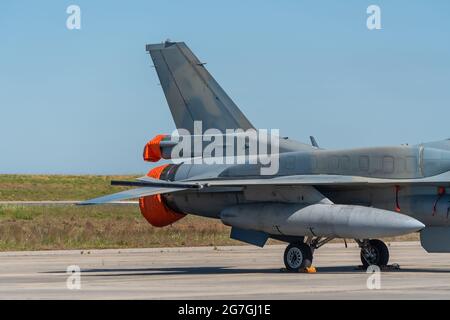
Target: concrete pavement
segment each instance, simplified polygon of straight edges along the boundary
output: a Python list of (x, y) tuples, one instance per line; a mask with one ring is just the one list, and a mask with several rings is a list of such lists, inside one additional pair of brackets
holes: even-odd
[[(318, 272), (314, 274), (296, 274), (281, 272), (284, 247), (279, 245), (268, 246), (262, 249), (250, 246), (153, 249), (87, 250), (25, 252), (0, 252), (0, 299), (188, 299), (386, 299), (450, 299), (450, 254), (427, 254), (417, 242), (397, 242), (390, 245), (391, 262), (400, 264), (402, 270), (381, 272), (381, 290), (368, 290), (366, 283), (369, 275), (355, 267), (360, 264), (358, 248), (352, 245), (346, 248), (340, 243), (329, 244), (315, 252), (314, 263)], [(81, 290), (68, 290), (66, 283), (69, 276), (66, 271), (69, 265), (78, 265), (81, 269)]]

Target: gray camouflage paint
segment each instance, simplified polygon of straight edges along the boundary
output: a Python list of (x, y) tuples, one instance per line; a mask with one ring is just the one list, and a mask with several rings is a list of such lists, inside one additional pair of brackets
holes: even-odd
[[(386, 178), (408, 179), (429, 177), (450, 171), (450, 152), (422, 146), (410, 146), (388, 147), (330, 151), (316, 150), (309, 152), (293, 152), (280, 155), (280, 170), (277, 176), (302, 175), (310, 174), (323, 175), (327, 174), (359, 176), (377, 178)], [(183, 211), (214, 217), (219, 217), (222, 210), (229, 205), (259, 201), (264, 202), (296, 202), (297, 194), (286, 192), (293, 187), (270, 187), (247, 186), (235, 192), (233, 198), (221, 192), (198, 191), (194, 195), (190, 196), (184, 192), (177, 194), (167, 195), (168, 203)], [(450, 196), (444, 195), (438, 200), (438, 189), (439, 185), (414, 187), (402, 185), (398, 192), (398, 202), (401, 212), (412, 216), (428, 225), (449, 225)], [(316, 188), (334, 203), (361, 205), (389, 210), (396, 210), (396, 190), (395, 185), (387, 186), (374, 186), (361, 187), (341, 186), (316, 186)], [(226, 179), (259, 177), (259, 166), (247, 164), (237, 165), (208, 165), (182, 164), (178, 170), (174, 180), (183, 180), (193, 177), (202, 176), (206, 171), (211, 179), (215, 176)], [(258, 189), (259, 198), (246, 196), (254, 189)], [(277, 193), (283, 196), (273, 196), (273, 191), (277, 188), (281, 190)]]
[[(266, 232), (278, 239), (291, 241), (293, 236), (315, 235), (307, 225), (315, 223), (316, 230), (323, 230), (323, 236), (367, 238), (374, 236), (392, 235), (417, 231), (427, 226), (422, 233), (422, 243), (428, 251), (450, 252), (450, 230), (449, 226), (450, 198), (445, 192), (450, 185), (450, 139), (411, 146), (407, 145), (339, 150), (324, 150), (317, 147), (308, 145), (291, 139), (281, 138), (280, 143), (279, 170), (275, 177), (292, 177), (292, 182), (308, 177), (310, 183), (302, 186), (288, 181), (280, 184), (268, 179), (274, 176), (260, 176), (260, 165), (244, 164), (227, 165), (179, 164), (173, 169), (174, 175), (165, 178), (172, 181), (190, 180), (199, 181), (240, 181), (234, 185), (207, 186), (199, 190), (165, 189), (163, 196), (166, 204), (176, 211), (219, 219), (231, 225)], [(215, 128), (225, 133), (226, 129), (250, 129), (254, 127), (209, 73), (201, 62), (184, 43), (166, 42), (145, 46), (151, 56), (177, 128), (194, 132), (194, 121), (202, 121), (203, 129)], [(167, 136), (161, 145), (163, 158), (169, 159), (171, 145)], [(100, 203), (109, 199), (126, 198), (126, 194), (95, 199), (89, 203)], [(141, 194), (152, 194), (161, 193), (157, 189), (143, 188), (133, 192)], [(341, 182), (324, 184), (319, 182), (333, 175)]]

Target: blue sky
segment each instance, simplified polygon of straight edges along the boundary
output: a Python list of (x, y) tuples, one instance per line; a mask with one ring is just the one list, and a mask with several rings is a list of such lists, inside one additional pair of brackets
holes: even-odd
[[(0, 4), (0, 173), (66, 173), (75, 174), (144, 173), (153, 165), (142, 162), (142, 149), (147, 140), (160, 133), (171, 133), (174, 127), (163, 93), (149, 57), (145, 51), (145, 44), (159, 42), (168, 39), (186, 42), (201, 60), (207, 62), (208, 69), (255, 126), (262, 128), (279, 128), (282, 135), (304, 141), (314, 134), (323, 148), (337, 148), (422, 142), (450, 138), (450, 98), (450, 1), (287, 1), (83, 1), (36, 1), (2, 0)], [(369, 31), (366, 27), (366, 9), (372, 3), (381, 7), (382, 30)], [(67, 30), (66, 25), (66, 8), (71, 4), (80, 5), (82, 30)]]

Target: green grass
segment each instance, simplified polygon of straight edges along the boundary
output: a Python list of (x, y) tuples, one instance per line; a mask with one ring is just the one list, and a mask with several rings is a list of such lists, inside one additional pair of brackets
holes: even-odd
[(31, 207), (5, 206), (0, 206), (0, 250), (31, 250), (64, 249), (122, 248), (151, 247), (186, 246), (212, 246), (232, 244), (237, 243), (229, 238), (229, 228), (223, 225), (220, 221), (192, 216), (188, 216), (170, 226), (163, 228), (152, 227), (140, 214), (138, 207), (130, 206), (117, 206), (107, 205), (82, 207), (70, 206), (35, 206)]
[(110, 185), (110, 180), (132, 180), (138, 176), (92, 176), (88, 175), (84, 176), (54, 175), (0, 175), (0, 201), (22, 201), (61, 200), (82, 200), (120, 191), (125, 188)]
[[(152, 227), (141, 215), (138, 206), (119, 206), (109, 205), (80, 207), (71, 205), (33, 206), (1, 205), (0, 210), (0, 250), (80, 249), (107, 248), (150, 247), (215, 245), (236, 244), (236, 242), (229, 239), (229, 228), (223, 225), (220, 221), (190, 216), (183, 219), (170, 226), (163, 228)], [(0, 175), (0, 201), (82, 200), (120, 191), (126, 188), (110, 186), (110, 180), (131, 180), (137, 176), (83, 176), (31, 175)]]

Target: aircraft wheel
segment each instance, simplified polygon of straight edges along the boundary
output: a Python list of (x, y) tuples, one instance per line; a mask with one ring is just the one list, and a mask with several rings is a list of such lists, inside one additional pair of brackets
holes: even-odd
[(371, 265), (376, 265), (380, 267), (387, 266), (389, 259), (389, 252), (388, 248), (384, 242), (380, 240), (376, 239), (368, 240), (368, 244), (363, 248), (361, 250), (360, 258), (364, 268), (366, 268)]
[(311, 248), (307, 244), (303, 243), (291, 243), (286, 249), (284, 253), (284, 262), (287, 270), (292, 271), (298, 272), (300, 270), (311, 266), (313, 258), (313, 254)]

